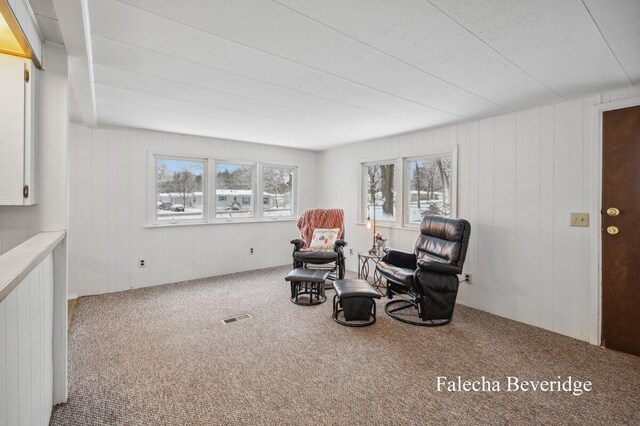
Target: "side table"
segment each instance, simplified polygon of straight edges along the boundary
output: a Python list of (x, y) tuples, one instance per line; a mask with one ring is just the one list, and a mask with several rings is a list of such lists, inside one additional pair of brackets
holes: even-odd
[(368, 280), (368, 278), (370, 271), (370, 267), (373, 267), (373, 280), (372, 284), (380, 294), (384, 295), (386, 291), (386, 285), (384, 282), (382, 276), (378, 272), (375, 267), (381, 258), (380, 256), (371, 254), (367, 252), (358, 252), (358, 279)]

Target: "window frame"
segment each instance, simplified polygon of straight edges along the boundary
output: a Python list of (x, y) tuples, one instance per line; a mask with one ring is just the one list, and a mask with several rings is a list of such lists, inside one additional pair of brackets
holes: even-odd
[(403, 226), (407, 228), (419, 228), (420, 223), (410, 222), (409, 218), (410, 210), (408, 206), (410, 199), (410, 179), (409, 175), (410, 171), (406, 164), (412, 161), (420, 160), (441, 158), (445, 156), (451, 155), (452, 167), (451, 201), (450, 218), (457, 218), (457, 199), (458, 175), (457, 168), (458, 164), (457, 157), (457, 146), (452, 148), (441, 150), (435, 150), (426, 154), (402, 158), (403, 166), (403, 187), (402, 194)]
[[(266, 162), (239, 160), (215, 157), (210, 155), (181, 153), (174, 153), (149, 149), (147, 153), (147, 219), (144, 228), (153, 228), (179, 226), (228, 224), (233, 223), (247, 223), (281, 221), (293, 221), (297, 219), (299, 208), (299, 189), (300, 167), (299, 163), (277, 162)], [(294, 171), (292, 195), (292, 214), (288, 216), (264, 217), (262, 196), (259, 203), (254, 201), (252, 208), (253, 216), (245, 218), (216, 218), (216, 206), (219, 202), (216, 193), (216, 164), (229, 164), (247, 166), (252, 167), (252, 200), (258, 200), (257, 194), (261, 192), (264, 185), (262, 178), (263, 167), (275, 167), (290, 168)], [(156, 158), (161, 158), (188, 161), (198, 161), (204, 163), (203, 172), (203, 219), (190, 219), (157, 221), (157, 173)]]
[[(208, 222), (208, 199), (209, 163), (208, 158), (196, 155), (182, 154), (176, 155), (168, 153), (162, 153), (150, 152), (149, 159), (150, 157), (151, 171), (149, 179), (151, 190), (149, 196), (148, 211), (149, 222), (155, 226), (163, 226), (185, 224), (202, 224)], [(162, 221), (158, 219), (157, 208), (157, 196), (158, 192), (157, 183), (157, 160), (161, 159), (198, 162), (203, 162), (202, 187), (203, 209), (203, 214), (201, 219), (178, 219), (174, 218)]]
[(399, 216), (400, 209), (402, 206), (401, 198), (402, 194), (398, 195), (398, 178), (402, 176), (401, 171), (401, 166), (402, 162), (400, 158), (384, 158), (386, 159), (381, 159), (365, 161), (360, 162), (360, 175), (359, 216), (362, 223), (366, 223), (368, 214), (367, 189), (365, 183), (365, 169), (370, 166), (394, 164), (394, 192), (395, 196), (394, 205), (395, 212), (394, 216), (394, 220), (390, 221), (376, 218), (376, 224), (389, 225), (397, 225)]
[[(254, 222), (259, 220), (257, 203), (255, 202), (257, 193), (258, 166), (258, 162), (239, 161), (222, 159), (214, 158), (216, 159), (211, 159), (213, 163), (213, 169), (215, 172), (211, 174), (213, 178), (212, 191), (214, 191), (214, 200), (211, 217), (211, 222), (216, 223), (243, 222)], [(217, 168), (219, 164), (227, 164), (239, 166), (248, 166), (252, 168), (251, 191), (251, 196), (254, 201), (252, 207), (251, 205), (252, 216), (243, 218), (236, 218), (232, 217), (226, 218), (221, 218), (217, 217), (218, 197), (215, 191), (217, 191)]]
[(289, 220), (297, 218), (298, 210), (298, 179), (299, 167), (295, 165), (283, 163), (259, 163), (259, 170), (258, 193), (262, 195), (262, 199), (264, 199), (264, 168), (282, 168), (293, 169), (293, 187), (291, 193), (292, 200), (291, 205), (291, 214), (286, 216), (264, 216), (264, 202), (261, 203), (259, 208), (260, 212), (260, 218), (263, 220), (275, 221), (282, 220)]

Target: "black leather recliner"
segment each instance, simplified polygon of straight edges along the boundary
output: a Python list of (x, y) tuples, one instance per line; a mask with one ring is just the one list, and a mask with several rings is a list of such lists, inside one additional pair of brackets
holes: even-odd
[[(415, 325), (434, 326), (450, 323), (453, 314), (459, 283), (457, 275), (462, 273), (463, 266), (467, 251), (471, 231), (469, 222), (463, 219), (459, 219), (428, 215), (423, 217), (420, 227), (420, 233), (413, 253), (396, 250), (389, 250), (376, 266), (377, 270), (387, 281), (387, 296), (391, 299), (395, 295), (408, 295), (409, 299), (404, 298), (388, 302), (385, 307), (385, 312), (395, 319)], [(402, 311), (409, 308), (417, 309), (417, 320), (408, 315), (404, 315)]]

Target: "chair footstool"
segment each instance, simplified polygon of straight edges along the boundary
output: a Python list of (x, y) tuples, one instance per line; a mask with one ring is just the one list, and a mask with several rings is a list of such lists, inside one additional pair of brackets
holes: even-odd
[[(290, 300), (295, 304), (308, 306), (320, 304), (326, 302), (326, 297), (324, 285), (326, 280), (331, 273), (326, 270), (314, 270), (302, 268), (295, 268), (284, 278), (291, 283), (291, 296)], [(302, 302), (298, 296), (309, 295), (308, 302)]]
[[(361, 327), (371, 325), (376, 322), (376, 305), (374, 299), (380, 299), (380, 293), (365, 280), (355, 279), (344, 279), (334, 281), (333, 286), (336, 293), (333, 299), (333, 319), (339, 324), (352, 327)], [(338, 318), (341, 312), (344, 316), (344, 320)]]

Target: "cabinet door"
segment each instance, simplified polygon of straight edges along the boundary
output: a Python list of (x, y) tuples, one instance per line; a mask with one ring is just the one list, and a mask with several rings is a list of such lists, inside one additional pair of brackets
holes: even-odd
[(24, 79), (25, 63), (22, 59), (0, 54), (0, 205), (23, 205), (24, 167), (25, 154), (24, 149), (25, 127), (25, 83)]
[(25, 63), (25, 69), (29, 71), (29, 81), (24, 83), (24, 103), (25, 107), (24, 122), (24, 178), (23, 185), (28, 186), (28, 194), (23, 200), (23, 205), (32, 205), (37, 204), (36, 193), (36, 178), (37, 166), (36, 162), (37, 154), (37, 138), (36, 117), (37, 97), (40, 74), (31, 60)]

